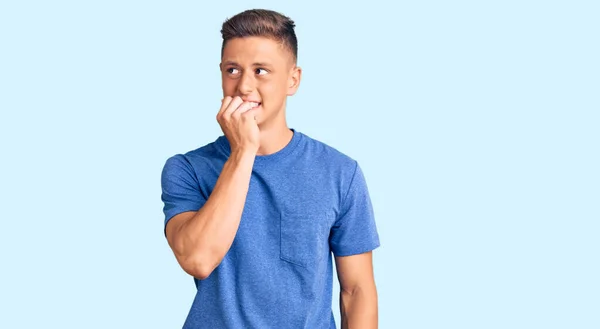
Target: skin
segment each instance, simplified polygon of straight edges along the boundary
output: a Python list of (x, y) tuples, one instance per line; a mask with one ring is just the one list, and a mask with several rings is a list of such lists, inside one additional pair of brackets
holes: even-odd
[[(223, 99), (216, 118), (231, 147), (231, 153), (208, 200), (200, 210), (181, 213), (173, 217), (168, 223), (166, 229), (167, 240), (181, 267), (189, 274), (202, 280), (209, 276), (220, 263), (231, 246), (239, 225), (248, 190), (254, 160), (257, 155), (272, 154), (284, 148), (292, 138), (292, 133), (287, 126), (285, 113), (287, 97), (295, 94), (299, 86), (302, 72), (290, 51), (274, 40), (262, 37), (246, 37), (229, 40), (224, 48), (222, 60), (219, 66), (222, 77)], [(377, 294), (373, 274), (371, 251), (363, 254), (335, 258), (340, 288), (340, 310), (342, 318), (342, 328), (377, 328)], [(262, 104), (253, 108), (253, 102)]]
[(341, 329), (364, 328), (378, 328), (378, 298), (373, 271), (372, 252), (367, 252), (362, 254), (340, 257), (336, 256), (335, 259), (338, 278), (340, 285), (340, 299), (339, 299), (341, 318)]
[(228, 41), (223, 52), (223, 57), (219, 67), (221, 71), (224, 102), (230, 102), (254, 100), (262, 103), (260, 107), (252, 111), (259, 129), (237, 130), (228, 125), (226, 118), (217, 118), (225, 134), (229, 138), (228, 134), (232, 134), (232, 147), (238, 147), (243, 148), (248, 145), (252, 149), (258, 147), (257, 155), (271, 154), (283, 148), (292, 139), (292, 133), (287, 126), (285, 112), (287, 97), (295, 94), (299, 86), (301, 78), (301, 68), (297, 67), (289, 50), (273, 40), (261, 37), (235, 38)]

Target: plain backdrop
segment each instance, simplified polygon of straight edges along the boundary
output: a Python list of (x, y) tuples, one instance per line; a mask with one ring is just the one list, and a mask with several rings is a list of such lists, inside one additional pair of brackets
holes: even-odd
[[(0, 328), (181, 328), (196, 293), (192, 278), (180, 269), (164, 237), (159, 175), (167, 158), (213, 141), (222, 133), (215, 119), (222, 95), (219, 69), (222, 21), (247, 8), (267, 8), (282, 12), (296, 21), (299, 41), (299, 63), (304, 73), (300, 89), (288, 102), (288, 125), (332, 146), (359, 161), (365, 173), (374, 206), (382, 245), (373, 255), (379, 298), (380, 328), (545, 328), (600, 328), (600, 174), (600, 93), (599, 6), (597, 1), (299, 1), (3, 1), (0, 5), (0, 73), (1, 217)], [(337, 277), (332, 305), (339, 324)]]

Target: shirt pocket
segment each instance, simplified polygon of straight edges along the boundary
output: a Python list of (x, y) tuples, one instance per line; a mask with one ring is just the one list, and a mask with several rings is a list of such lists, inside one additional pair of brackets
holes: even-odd
[(280, 238), (280, 258), (285, 261), (303, 267), (309, 267), (319, 263), (326, 255), (328, 250), (328, 242), (329, 232), (326, 228), (326, 223), (330, 222), (328, 213), (296, 213), (280, 212), (281, 233)]

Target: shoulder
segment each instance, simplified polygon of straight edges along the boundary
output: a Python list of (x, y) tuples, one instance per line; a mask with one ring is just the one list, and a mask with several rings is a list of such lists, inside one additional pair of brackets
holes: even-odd
[(314, 138), (302, 133), (302, 136), (305, 141), (304, 146), (304, 154), (314, 160), (322, 167), (332, 167), (337, 168), (345, 172), (350, 171), (352, 175), (359, 163), (349, 155), (341, 151), (336, 147), (329, 144), (318, 139)]
[(327, 143), (304, 134), (302, 135), (304, 140), (302, 154), (304, 159), (310, 167), (310, 171), (320, 173), (323, 179), (333, 179), (339, 181), (341, 189), (346, 189), (359, 167), (358, 161), (349, 155), (341, 151), (337, 148)]
[(171, 170), (196, 171), (202, 171), (206, 169), (215, 167), (220, 163), (226, 161), (226, 156), (223, 152), (219, 144), (221, 137), (216, 140), (189, 151), (172, 155), (167, 158), (163, 167), (163, 172)]

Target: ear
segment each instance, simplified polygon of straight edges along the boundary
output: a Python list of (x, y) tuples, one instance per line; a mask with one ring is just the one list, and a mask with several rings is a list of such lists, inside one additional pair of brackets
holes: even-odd
[(299, 66), (294, 66), (291, 70), (288, 79), (288, 83), (287, 96), (291, 96), (295, 94), (300, 84), (301, 78), (302, 70)]

